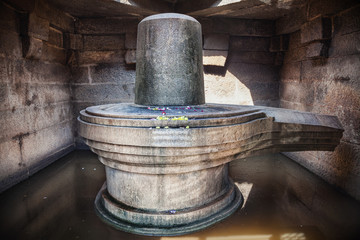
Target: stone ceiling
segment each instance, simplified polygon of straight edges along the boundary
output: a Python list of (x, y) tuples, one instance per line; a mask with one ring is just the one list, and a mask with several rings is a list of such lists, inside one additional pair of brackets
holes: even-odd
[(67, 0), (48, 0), (51, 4), (75, 17), (118, 17), (131, 16), (142, 17), (158, 13), (169, 12), (174, 12), (181, 13), (197, 17), (225, 17), (236, 18), (259, 19), (276, 19), (285, 15), (288, 15), (305, 5), (306, 0), (196, 0), (198, 1), (190, 0), (75, 0), (71, 1)]

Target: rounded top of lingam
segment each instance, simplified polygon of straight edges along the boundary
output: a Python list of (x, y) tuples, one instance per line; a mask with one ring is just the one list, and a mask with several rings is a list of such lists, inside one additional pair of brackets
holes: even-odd
[(152, 15), (144, 19), (139, 23), (138, 28), (136, 71), (135, 98), (135, 103), (141, 105), (178, 105), (199, 105), (205, 103), (202, 57), (202, 40), (201, 27), (200, 23), (193, 18), (182, 14), (170, 13)]
[(190, 16), (182, 14), (174, 13), (160, 13), (162, 14), (157, 14), (149, 16), (143, 19), (141, 22), (152, 20), (163, 19), (172, 19), (170, 18), (179, 19), (189, 20), (193, 21), (198, 22), (196, 19)]

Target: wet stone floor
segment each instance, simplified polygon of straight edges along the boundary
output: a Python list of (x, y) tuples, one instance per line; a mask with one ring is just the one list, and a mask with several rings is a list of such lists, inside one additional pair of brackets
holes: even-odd
[(0, 239), (93, 239), (110, 240), (114, 239), (165, 240), (243, 240), (248, 239), (255, 240), (300, 240), (337, 239), (341, 240), (354, 239), (360, 239), (360, 203), (338, 191), (299, 165), (280, 154), (268, 155), (233, 161), (230, 165), (230, 174), (243, 193), (245, 200), (244, 206), (225, 220), (199, 232), (176, 237), (150, 237), (135, 235), (116, 230), (100, 221), (94, 211), (94, 199), (105, 179), (104, 168), (95, 155), (89, 151), (74, 151), (33, 176), (29, 179), (8, 190), (0, 195)]

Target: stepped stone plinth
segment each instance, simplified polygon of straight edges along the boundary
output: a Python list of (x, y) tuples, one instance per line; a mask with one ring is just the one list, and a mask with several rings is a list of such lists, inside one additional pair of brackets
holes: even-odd
[(205, 104), (202, 59), (201, 26), (196, 20), (188, 16), (177, 14), (159, 14), (146, 18), (140, 22), (138, 30), (135, 104), (111, 104), (89, 107), (81, 111), (79, 119), (79, 132), (91, 149), (105, 166), (107, 180), (98, 194), (95, 203), (97, 213), (104, 221), (121, 230), (144, 235), (179, 235), (200, 230), (225, 218), (238, 209), (243, 203), (242, 195), (237, 187), (228, 176), (228, 163), (233, 160), (263, 153), (287, 151), (320, 150), (331, 151), (338, 145), (343, 131), (341, 125), (336, 117), (268, 107), (210, 104)]

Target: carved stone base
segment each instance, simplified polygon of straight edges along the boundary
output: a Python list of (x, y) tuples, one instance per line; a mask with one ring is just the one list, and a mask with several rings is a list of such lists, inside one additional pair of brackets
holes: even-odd
[(319, 150), (333, 150), (339, 142), (343, 131), (336, 117), (281, 109), (263, 107), (211, 104), (184, 106), (173, 106), (161, 107), (130, 104), (109, 104), (105, 105), (90, 107), (80, 112), (79, 125), (79, 134), (85, 138), (85, 142), (105, 166), (107, 182), (96, 198), (96, 208), (99, 215), (106, 222), (117, 228), (128, 232), (145, 235), (171, 236), (189, 233), (202, 229), (227, 217), (243, 203), (241, 194), (228, 175), (228, 163), (233, 160), (259, 154), (286, 151)]
[(224, 195), (200, 207), (185, 209), (181, 211), (144, 211), (130, 207), (120, 203), (110, 196), (107, 190), (106, 181), (98, 194), (95, 201), (95, 207), (97, 215), (106, 223), (120, 230), (131, 233), (152, 236), (173, 236), (186, 234), (201, 230), (226, 218), (243, 205), (243, 197), (236, 185), (231, 182), (230, 188)]

